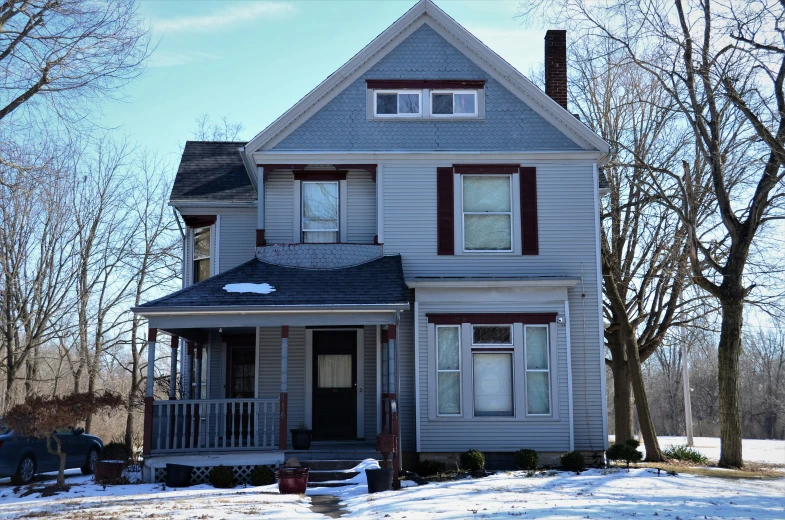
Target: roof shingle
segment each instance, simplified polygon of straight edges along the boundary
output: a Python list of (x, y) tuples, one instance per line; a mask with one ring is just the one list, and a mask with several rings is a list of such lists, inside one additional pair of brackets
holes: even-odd
[(256, 193), (244, 165), (239, 148), (246, 144), (243, 142), (187, 141), (181, 159), (171, 193), (171, 200), (239, 201), (248, 202), (256, 200)]

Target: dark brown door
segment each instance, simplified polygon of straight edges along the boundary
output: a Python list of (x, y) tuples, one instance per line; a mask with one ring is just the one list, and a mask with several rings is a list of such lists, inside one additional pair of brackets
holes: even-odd
[[(255, 371), (256, 367), (255, 360), (255, 346), (228, 345), (226, 397), (232, 399), (254, 398)], [(238, 442), (245, 440), (249, 437), (253, 438), (253, 426), (248, 403), (234, 403), (229, 405), (226, 411), (227, 435), (236, 438)]]
[(313, 435), (314, 439), (335, 440), (356, 438), (357, 400), (356, 396), (357, 382), (357, 331), (313, 331), (313, 394), (312, 403)]

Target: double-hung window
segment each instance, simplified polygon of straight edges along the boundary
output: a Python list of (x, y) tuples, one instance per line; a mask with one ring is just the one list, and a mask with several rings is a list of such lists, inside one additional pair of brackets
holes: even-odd
[(399, 91), (387, 90), (378, 90), (374, 92), (374, 115), (377, 117), (420, 117), (422, 114), (422, 105), (421, 101), (422, 91), (418, 90), (403, 90)]
[(513, 339), (512, 325), (472, 325), (472, 334), (473, 382), (474, 417), (490, 416), (503, 417), (514, 417)]
[(478, 96), (476, 90), (442, 91), (436, 90), (431, 92), (430, 112), (432, 116), (439, 117), (476, 117), (478, 114)]
[(301, 220), (302, 238), (302, 243), (339, 243), (339, 183), (334, 181), (324, 182), (308, 182), (304, 181), (301, 186), (302, 200), (301, 206), (302, 210)]
[(195, 228), (193, 231), (193, 283), (198, 283), (210, 277), (211, 269), (211, 263), (210, 259), (211, 255), (211, 227), (205, 227)]
[(547, 415), (551, 413), (550, 392), (550, 372), (548, 327), (537, 325), (525, 325), (525, 357), (527, 408), (527, 415)]
[(460, 326), (436, 326), (437, 387), (437, 412), (439, 416), (461, 415), (461, 381)]
[(512, 175), (462, 175), (462, 213), (463, 235), (463, 250), (469, 252), (485, 251), (500, 252), (509, 252), (513, 251), (512, 224)]

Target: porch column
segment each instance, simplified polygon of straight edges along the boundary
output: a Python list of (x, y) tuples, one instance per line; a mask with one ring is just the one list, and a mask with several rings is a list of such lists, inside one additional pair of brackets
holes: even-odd
[(200, 344), (195, 344), (196, 364), (196, 368), (195, 373), (196, 377), (195, 386), (195, 394), (193, 398), (198, 399), (202, 399), (202, 379), (201, 377), (203, 365), (203, 348), (204, 346)]
[(288, 348), (289, 326), (281, 326), (281, 382), (280, 405), (279, 438), (279, 449), (286, 450), (287, 446), (287, 426), (288, 404)]
[(156, 328), (148, 328), (148, 359), (147, 372), (146, 391), (144, 403), (143, 455), (149, 455), (151, 450), (152, 442), (153, 420), (153, 400), (154, 388), (155, 366), (155, 353), (157, 330)]
[(388, 381), (387, 385), (389, 394), (394, 397), (396, 393), (396, 350), (395, 346), (396, 342), (396, 325), (392, 324), (388, 326)]
[(192, 398), (192, 380), (193, 368), (194, 346), (194, 342), (190, 341), (186, 341), (186, 350), (184, 359), (185, 361), (185, 367), (183, 381), (184, 386), (183, 391), (184, 399), (188, 400)]
[(389, 427), (388, 413), (386, 408), (387, 404), (386, 397), (387, 399), (389, 391), (388, 382), (388, 330), (386, 329), (382, 329), (381, 334), (381, 346), (382, 350), (381, 354), (382, 364), (382, 400), (380, 404), (382, 412), (382, 432), (388, 431)]
[(390, 402), (390, 421), (391, 433), (395, 435), (395, 450), (393, 456), (393, 489), (400, 489), (400, 482), (398, 478), (400, 467), (400, 444), (397, 403), (397, 397), (396, 393), (397, 389), (396, 360), (396, 350), (397, 328), (396, 324), (391, 324), (388, 327), (389, 377), (388, 385)]
[(177, 371), (178, 349), (180, 340), (179, 336), (173, 335), (171, 338), (171, 352), (170, 373), (170, 377), (169, 400), (176, 400), (177, 378)]

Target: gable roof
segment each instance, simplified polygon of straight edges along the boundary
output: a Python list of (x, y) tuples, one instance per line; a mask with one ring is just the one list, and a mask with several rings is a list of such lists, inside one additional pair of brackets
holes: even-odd
[(256, 191), (246, 170), (240, 149), (246, 142), (187, 141), (180, 162), (169, 200), (173, 203), (185, 201), (246, 202), (256, 201)]
[[(254, 259), (223, 273), (133, 309), (138, 314), (146, 315), (151, 313), (190, 309), (196, 312), (216, 307), (227, 308), (266, 308), (332, 306), (409, 306), (400, 255), (389, 255), (354, 266), (334, 269), (311, 269), (281, 266)], [(224, 285), (237, 283), (269, 284), (276, 290), (267, 294), (227, 292)]]
[(419, 27), (426, 23), (464, 54), (554, 126), (563, 132), (585, 150), (608, 152), (610, 145), (552, 99), (518, 71), (438, 7), (430, 0), (421, 0), (364, 48), (245, 145), (245, 150), (250, 162), (254, 152), (270, 149), (292, 132), (382, 58)]

